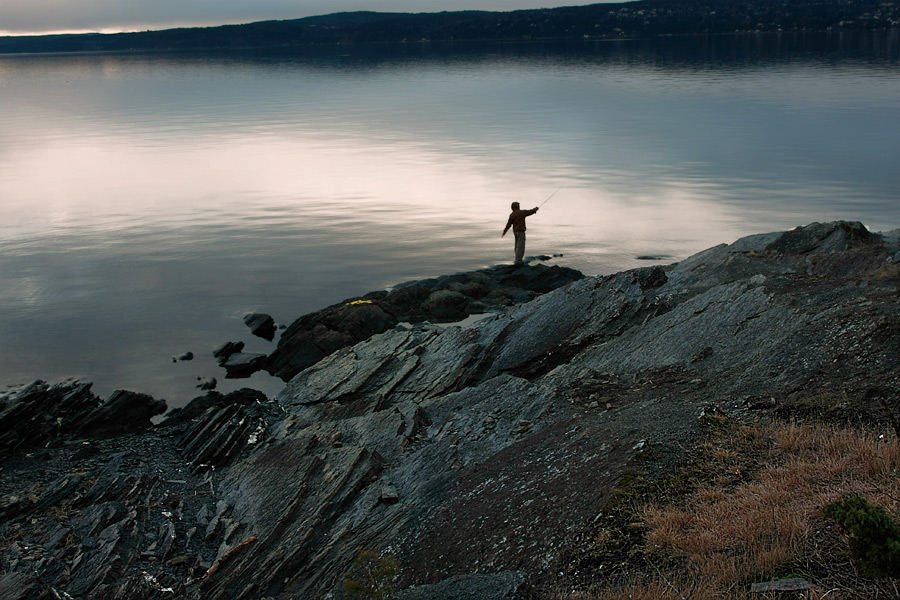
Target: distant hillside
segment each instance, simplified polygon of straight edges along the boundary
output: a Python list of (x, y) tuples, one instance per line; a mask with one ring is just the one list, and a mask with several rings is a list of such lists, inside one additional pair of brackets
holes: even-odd
[(115, 34), (76, 34), (41, 36), (0, 37), (0, 53), (111, 51), (282, 47), (333, 44), (479, 40), (592, 39), (709, 33), (715, 34), (754, 31), (824, 31), (830, 29), (896, 29), (900, 23), (900, 2), (876, 0), (644, 0), (635, 2), (502, 12), (471, 11), (411, 14), (364, 12), (341, 13), (299, 19), (202, 28), (187, 28)]

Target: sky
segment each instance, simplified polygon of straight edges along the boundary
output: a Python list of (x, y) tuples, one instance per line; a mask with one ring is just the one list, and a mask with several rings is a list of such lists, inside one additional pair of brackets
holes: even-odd
[(99, 32), (106, 33), (189, 26), (205, 26), (242, 23), (275, 19), (289, 19), (347, 11), (368, 10), (382, 12), (432, 12), (466, 10), (488, 10), (497, 11), (591, 4), (600, 0), (334, 0), (0, 0), (0, 35), (12, 35), (81, 32)]

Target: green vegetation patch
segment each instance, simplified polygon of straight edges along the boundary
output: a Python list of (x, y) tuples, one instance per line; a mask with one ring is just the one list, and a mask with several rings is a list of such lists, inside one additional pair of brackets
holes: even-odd
[(883, 507), (871, 504), (862, 496), (852, 496), (829, 504), (824, 509), (825, 515), (835, 520), (851, 534), (850, 547), (851, 555), (863, 572), (870, 576), (879, 578), (890, 577), (900, 577), (900, 529)]

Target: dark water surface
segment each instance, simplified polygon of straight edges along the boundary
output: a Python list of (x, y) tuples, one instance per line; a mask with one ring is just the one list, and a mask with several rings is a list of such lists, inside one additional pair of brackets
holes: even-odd
[[(666, 263), (744, 235), (834, 219), (861, 220), (874, 231), (900, 227), (900, 43), (897, 33), (686, 38), (564, 45), (346, 47), (296, 53), (0, 56), (0, 389), (39, 378), (92, 380), (101, 396), (119, 387), (144, 391), (178, 406), (196, 395), (197, 378), (217, 376), (224, 392), (247, 384), (273, 394), (281, 384), (264, 377), (225, 383), (209, 352), (225, 340), (245, 340), (250, 351), (269, 352), (275, 345), (252, 337), (240, 319), (248, 311), (268, 312), (281, 323), (351, 296), (409, 280), (511, 261), (513, 240), (499, 237), (512, 200), (532, 208), (560, 190), (529, 223), (528, 254), (565, 254), (555, 262), (597, 275), (648, 264), (638, 256), (666, 256)], [(191, 350), (198, 358), (174, 364), (171, 357)]]

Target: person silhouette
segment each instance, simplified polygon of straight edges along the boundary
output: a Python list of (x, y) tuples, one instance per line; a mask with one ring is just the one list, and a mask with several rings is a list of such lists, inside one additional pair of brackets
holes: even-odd
[(538, 211), (539, 207), (536, 207), (530, 210), (521, 210), (519, 202), (512, 202), (511, 207), (512, 211), (501, 235), (502, 238), (512, 226), (515, 240), (514, 251), (515, 258), (514, 265), (520, 267), (523, 263), (523, 259), (525, 250), (526, 236), (526, 217), (533, 215)]

